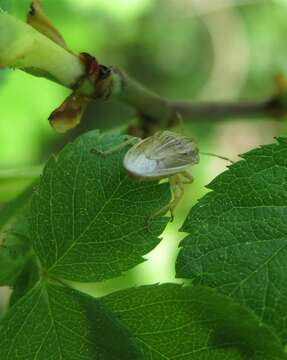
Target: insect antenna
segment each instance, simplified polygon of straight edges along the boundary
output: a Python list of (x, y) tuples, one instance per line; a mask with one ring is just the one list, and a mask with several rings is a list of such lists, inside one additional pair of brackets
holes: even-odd
[(206, 152), (199, 152), (201, 155), (205, 155), (213, 157), (216, 157), (229, 162), (232, 164), (236, 163), (232, 160), (228, 158), (217, 154)]

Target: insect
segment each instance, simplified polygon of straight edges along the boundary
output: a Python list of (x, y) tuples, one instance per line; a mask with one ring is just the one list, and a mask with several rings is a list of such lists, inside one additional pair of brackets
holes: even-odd
[(99, 153), (104, 156), (106, 156), (118, 150), (129, 143), (136, 142), (126, 153), (123, 160), (123, 165), (127, 172), (135, 178), (142, 181), (153, 180), (159, 180), (164, 178), (168, 178), (171, 188), (172, 198), (169, 204), (157, 211), (153, 216), (161, 214), (169, 210), (171, 214), (171, 222), (174, 218), (174, 210), (182, 197), (184, 193), (184, 184), (193, 182), (193, 178), (186, 168), (199, 162), (199, 151), (194, 141), (189, 137), (185, 136), (169, 131), (160, 131), (145, 139), (130, 138), (123, 143), (115, 147), (104, 152), (94, 149), (94, 152)]

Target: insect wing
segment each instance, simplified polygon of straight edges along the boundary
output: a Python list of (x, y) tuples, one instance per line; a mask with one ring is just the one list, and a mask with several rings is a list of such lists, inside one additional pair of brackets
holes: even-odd
[(145, 154), (147, 158), (157, 161), (164, 164), (164, 168), (176, 168), (189, 165), (198, 163), (199, 159), (198, 151), (197, 147), (195, 143), (191, 138), (177, 134), (168, 131), (164, 131), (155, 134), (154, 136), (150, 138), (150, 141), (145, 143)]
[(143, 177), (156, 177), (161, 178), (170, 176), (185, 170), (187, 166), (198, 163), (199, 159), (198, 150), (193, 140), (188, 137), (177, 134), (167, 131), (161, 131), (163, 132), (158, 132), (154, 135), (135, 144), (128, 152), (124, 160), (125, 167), (131, 172)]

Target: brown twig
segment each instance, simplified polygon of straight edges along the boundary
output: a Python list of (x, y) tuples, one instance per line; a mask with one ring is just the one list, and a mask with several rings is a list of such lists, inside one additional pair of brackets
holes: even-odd
[(242, 117), (253, 118), (263, 118), (270, 117), (278, 119), (284, 115), (286, 111), (283, 104), (280, 100), (280, 94), (273, 96), (268, 99), (249, 101), (227, 102), (199, 102), (173, 101), (159, 96), (141, 85), (118, 69), (114, 69), (114, 77), (119, 77), (120, 87), (114, 94), (119, 100), (136, 109), (141, 121), (139, 125), (143, 132), (143, 136), (147, 136), (159, 129), (171, 128), (177, 124), (179, 119), (201, 123), (206, 122), (212, 122), (222, 120)]
[(236, 102), (205, 102), (201, 103), (183, 102), (170, 102), (170, 105), (174, 112), (178, 112), (183, 119), (192, 119), (195, 121), (212, 121), (225, 118), (244, 117), (264, 117), (268, 116), (275, 117), (281, 117), (284, 113), (284, 109), (277, 97), (273, 97), (273, 98), (260, 101)]

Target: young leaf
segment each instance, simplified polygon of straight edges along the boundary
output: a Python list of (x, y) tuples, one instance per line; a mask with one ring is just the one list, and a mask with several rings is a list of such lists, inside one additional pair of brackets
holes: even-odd
[(282, 360), (287, 358), (282, 349), (279, 342), (266, 327), (261, 325), (255, 316), (226, 296), (219, 295), (212, 289), (201, 287), (184, 287), (173, 284), (165, 284), (159, 286), (155, 285), (129, 289), (114, 293), (102, 299), (103, 303), (113, 312), (130, 331), (142, 353), (142, 359), (162, 360), (166, 359), (199, 360), (203, 359), (218, 360)]
[(159, 237), (169, 219), (160, 216), (152, 217), (153, 214), (167, 204), (170, 198), (169, 185), (155, 182), (138, 182), (130, 179), (122, 164), (123, 156), (127, 148), (106, 157), (93, 153), (92, 149), (108, 149), (123, 141), (123, 137), (118, 135), (104, 135), (100, 136), (98, 132), (94, 131), (82, 136), (72, 144), (67, 145), (57, 158), (51, 158), (46, 166), (38, 188), (32, 199), (31, 214), (31, 227), (35, 250), (46, 272), (69, 280), (92, 282), (117, 276), (143, 261), (142, 256), (154, 248), (160, 241)]
[(276, 144), (268, 145), (251, 151), (243, 155), (243, 160), (231, 166), (229, 170), (218, 176), (208, 187), (213, 191), (209, 193), (195, 205), (187, 217), (182, 230), (190, 234), (182, 241), (181, 250), (177, 260), (177, 277), (193, 279), (194, 283), (199, 283), (211, 286), (232, 297), (253, 309), (262, 322), (271, 326), (285, 341), (287, 336), (287, 224), (286, 220), (287, 208), (287, 139), (280, 138)]
[(135, 360), (139, 358), (134, 346), (130, 340), (127, 332), (97, 300), (70, 289), (49, 284), (38, 284), (13, 306), (0, 324), (0, 338), (1, 360), (21, 359), (26, 360), (36, 359), (41, 360), (54, 360), (58, 359), (67, 360), (102, 360), (106, 359), (117, 360), (121, 359), (130, 360)]

